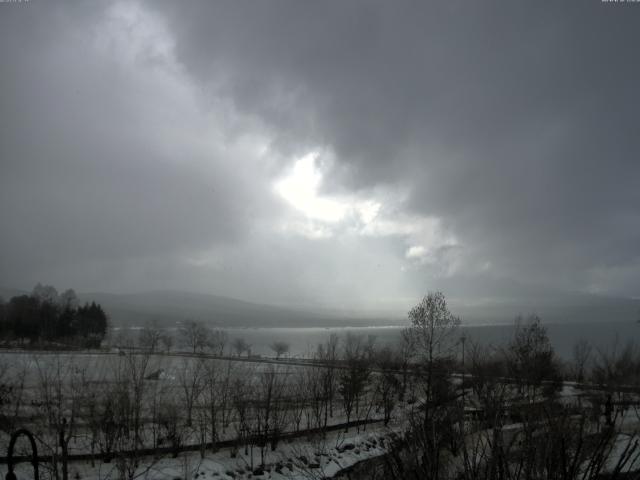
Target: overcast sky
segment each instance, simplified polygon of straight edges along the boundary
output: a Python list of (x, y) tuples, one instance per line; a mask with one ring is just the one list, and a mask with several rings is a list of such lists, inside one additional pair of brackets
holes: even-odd
[(276, 304), (316, 305), (354, 309), (405, 311), (426, 291), (439, 289), (457, 302), (487, 303), (573, 292), (640, 297), (640, 3), (471, 1), (407, 2), (372, 1), (32, 2), (0, 4), (0, 285), (28, 289), (38, 281), (83, 291), (133, 292), (164, 288), (211, 293)]

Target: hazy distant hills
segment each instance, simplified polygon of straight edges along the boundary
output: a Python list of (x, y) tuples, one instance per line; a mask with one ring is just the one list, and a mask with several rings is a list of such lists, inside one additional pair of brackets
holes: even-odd
[(518, 314), (526, 317), (531, 314), (537, 314), (544, 323), (640, 322), (640, 300), (585, 294), (569, 294), (538, 298), (471, 307), (462, 307), (454, 311), (469, 323), (511, 323)]
[(114, 325), (143, 325), (152, 320), (161, 325), (173, 325), (180, 321), (187, 319), (202, 321), (212, 326), (239, 327), (283, 327), (369, 325), (373, 322), (369, 319), (341, 316), (331, 312), (317, 312), (259, 304), (221, 296), (170, 291), (155, 291), (144, 293), (115, 295), (102, 293), (88, 293), (79, 295), (82, 301), (94, 300), (102, 305), (108, 313)]
[(4, 287), (0, 286), (0, 298), (2, 298), (5, 302), (9, 300), (11, 297), (25, 294), (29, 293), (29, 292), (17, 289), (6, 287)]
[[(170, 326), (186, 319), (202, 321), (212, 326), (237, 327), (310, 327), (389, 325), (407, 325), (406, 314), (388, 315), (351, 312), (340, 312), (331, 310), (290, 308), (254, 303), (221, 296), (173, 291), (154, 291), (145, 293), (125, 294), (112, 294), (99, 292), (78, 294), (81, 302), (96, 301), (104, 307), (114, 326), (141, 326), (153, 321), (162, 326)], [(517, 315), (535, 313), (546, 323), (614, 321), (635, 322), (640, 319), (640, 300), (608, 297), (584, 294), (573, 294), (530, 299), (526, 301), (515, 301), (473, 306), (451, 306), (454, 313), (462, 317), (463, 323), (511, 323)], [(13, 296), (28, 293), (20, 290), (0, 287), (0, 296), (6, 300)]]
[[(389, 319), (372, 319), (370, 315), (345, 314), (327, 310), (316, 311), (293, 308), (286, 308), (249, 302), (228, 297), (206, 294), (191, 293), (176, 291), (153, 291), (144, 293), (124, 294), (115, 294), (99, 292), (77, 293), (81, 303), (94, 301), (102, 305), (114, 326), (142, 326), (150, 322), (155, 322), (161, 326), (171, 326), (186, 319), (202, 321), (212, 326), (239, 327), (260, 327), (359, 326), (389, 324)], [(13, 296), (26, 294), (30, 292), (9, 288), (0, 287), (0, 296), (6, 301)]]

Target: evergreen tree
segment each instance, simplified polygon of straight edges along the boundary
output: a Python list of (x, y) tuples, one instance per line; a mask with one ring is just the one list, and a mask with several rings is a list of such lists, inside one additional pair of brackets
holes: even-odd
[(17, 337), (22, 343), (26, 338), (31, 343), (44, 340), (49, 342), (79, 338), (84, 346), (99, 347), (107, 332), (108, 324), (108, 318), (102, 307), (94, 302), (78, 307), (76, 293), (70, 289), (59, 295), (54, 287), (38, 284), (29, 295), (23, 295), (12, 297), (7, 304), (0, 300), (0, 337), (9, 338)]

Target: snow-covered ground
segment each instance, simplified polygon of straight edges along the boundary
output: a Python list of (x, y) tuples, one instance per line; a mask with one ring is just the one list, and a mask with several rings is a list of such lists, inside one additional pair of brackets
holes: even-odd
[[(182, 453), (176, 458), (164, 457), (160, 459), (149, 457), (143, 458), (133, 477), (146, 480), (205, 479), (233, 480), (250, 479), (297, 480), (331, 478), (342, 470), (364, 460), (385, 454), (387, 444), (393, 431), (379, 424), (368, 426), (367, 431), (352, 429), (348, 432), (330, 432), (325, 438), (301, 439), (282, 442), (274, 453), (270, 451), (266, 454), (264, 469), (260, 467), (260, 451), (256, 448), (250, 449), (246, 455), (243, 449), (236, 457), (232, 459), (230, 449), (223, 449), (215, 453), (206, 452), (203, 458), (199, 452), (190, 452)], [(83, 461), (69, 463), (69, 478), (76, 480), (106, 480), (122, 478), (116, 461), (109, 463), (96, 462), (95, 466)], [(15, 469), (18, 478), (32, 478), (32, 466), (27, 463), (21, 463)], [(40, 478), (48, 478), (47, 466), (42, 463)], [(7, 466), (1, 465), (0, 472), (3, 478), (6, 473)]]

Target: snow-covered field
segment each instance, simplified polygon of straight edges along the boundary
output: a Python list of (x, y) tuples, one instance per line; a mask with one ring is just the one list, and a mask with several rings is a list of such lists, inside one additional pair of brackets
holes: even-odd
[[(126, 478), (159, 479), (314, 479), (331, 478), (343, 470), (370, 459), (386, 454), (392, 438), (403, 435), (408, 414), (419, 402), (410, 405), (403, 403), (397, 404), (389, 426), (383, 426), (382, 422), (351, 428), (345, 433), (342, 429), (330, 431), (324, 435), (304, 433), (282, 438), (273, 452), (268, 447), (261, 450), (245, 440), (235, 447), (228, 446), (239, 434), (239, 420), (231, 413), (225, 428), (218, 431), (218, 440), (227, 443), (216, 452), (194, 450), (181, 452), (174, 458), (168, 453), (139, 457), (136, 462), (126, 458), (114, 459), (110, 462), (72, 460), (69, 464), (69, 479), (101, 480)], [(68, 417), (75, 393), (80, 400), (107, 394), (121, 379), (123, 357), (88, 354), (39, 355), (0, 354), (0, 360), (5, 367), (1, 373), (21, 382), (21, 407), (17, 410), (18, 424), (14, 427), (26, 427), (33, 431), (42, 447), (40, 455), (50, 455), (55, 442), (51, 427), (44, 418), (48, 411), (43, 405), (43, 374), (51, 375), (64, 369), (62, 377), (47, 377), (51, 380), (60, 380), (61, 392), (67, 396), (56, 413)], [(195, 367), (195, 359), (155, 356), (145, 367), (145, 389), (142, 410), (145, 421), (140, 430), (144, 441), (141, 447), (158, 446), (159, 423), (150, 416), (158, 396), (180, 403), (185, 388), (180, 380)], [(604, 471), (613, 471), (619, 459), (628, 455), (628, 446), (640, 440), (640, 413), (632, 406), (638, 401), (637, 394), (621, 393), (613, 413), (618, 428)], [(232, 371), (234, 379), (241, 379), (248, 388), (243, 394), (256, 399), (265, 373), (274, 372), (273, 365), (207, 360), (218, 372)], [(569, 408), (578, 405), (586, 411), (592, 407), (591, 397), (604, 394), (567, 381), (558, 392), (558, 400)], [(69, 455), (89, 454), (89, 424), (84, 419), (85, 411), (81, 407), (74, 433), (69, 442)], [(184, 410), (180, 411), (182, 426), (180, 445), (196, 446), (209, 440), (200, 436), (195, 419), (202, 414), (206, 424), (207, 407), (196, 402), (194, 409), (194, 425), (187, 428), (184, 423)], [(276, 376), (288, 387), (306, 374), (307, 367), (275, 366)], [(294, 427), (291, 417), (284, 423), (282, 433), (312, 428), (310, 406), (302, 406), (298, 427)], [(468, 440), (488, 438), (488, 431), (464, 423)], [(337, 398), (334, 413), (329, 420), (329, 426), (346, 422), (347, 418)], [(504, 434), (514, 438), (523, 425), (512, 419), (503, 429)], [(15, 468), (19, 478), (31, 478), (31, 464), (21, 463)], [(471, 391), (467, 393), (466, 407), (470, 414), (479, 406)], [(54, 478), (47, 463), (41, 463), (41, 479)], [(370, 407), (365, 419), (371, 420), (382, 417), (378, 409)], [(628, 458), (627, 470), (640, 469), (640, 459)], [(4, 432), (0, 437), (0, 448), (4, 450), (8, 443), (8, 435)], [(303, 389), (289, 392), (298, 395), (306, 395), (310, 384), (304, 382)], [(80, 381), (81, 391), (67, 390), (75, 381)], [(1, 405), (3, 416), (10, 415), (10, 405)], [(289, 400), (278, 407), (285, 410), (293, 408)], [(17, 454), (24, 454), (25, 441), (21, 440)], [(6, 465), (0, 465), (0, 476), (6, 473)], [(234, 408), (231, 401), (226, 408), (230, 413)], [(224, 380), (219, 376), (217, 386)], [(374, 404), (365, 398), (362, 402)], [(462, 381), (458, 376), (453, 383)]]
[[(144, 457), (140, 459), (140, 464), (131, 478), (155, 480), (194, 479), (218, 479), (222, 480), (259, 479), (287, 480), (331, 478), (340, 471), (357, 463), (386, 453), (386, 446), (392, 430), (377, 424), (359, 432), (354, 427), (347, 433), (341, 432), (331, 432), (323, 439), (319, 437), (309, 439), (303, 438), (281, 443), (276, 451), (267, 453), (264, 469), (260, 467), (260, 457), (257, 449), (241, 450), (234, 459), (231, 455), (231, 449), (222, 449), (215, 453), (207, 452), (202, 456), (200, 452), (187, 452), (179, 454), (177, 458), (164, 457), (160, 458)], [(94, 467), (87, 461), (70, 463), (69, 472), (70, 478), (80, 480), (106, 480), (123, 478), (116, 462), (110, 463), (96, 462)], [(32, 478), (32, 466), (26, 462), (17, 465), (15, 471), (19, 478)], [(41, 464), (41, 478), (48, 478), (47, 465)], [(0, 475), (5, 476), (7, 469), (6, 465), (1, 465)]]
[[(207, 451), (203, 455), (198, 451), (181, 452), (176, 459), (165, 453), (162, 458), (142, 457), (134, 473), (132, 460), (104, 462), (69, 461), (69, 478), (82, 479), (146, 478), (151, 479), (200, 478), (324, 478), (369, 457), (383, 454), (386, 435), (391, 431), (377, 423), (328, 433), (324, 436), (301, 436), (295, 439), (288, 437), (279, 442), (275, 451), (266, 451), (264, 472), (259, 467), (262, 463), (260, 449), (255, 446), (224, 448), (214, 453)], [(101, 398), (117, 387), (123, 368), (124, 357), (89, 354), (38, 355), (5, 353), (0, 356), (4, 375), (20, 385), (20, 407), (11, 413), (11, 405), (2, 405), (4, 416), (15, 414), (15, 428), (29, 428), (38, 440), (40, 455), (51, 455), (56, 439), (49, 414), (70, 418), (73, 407), (76, 417), (74, 431), (69, 441), (68, 451), (71, 456), (101, 451), (97, 445), (93, 451), (88, 438), (93, 438), (85, 402)], [(195, 359), (154, 356), (145, 368), (145, 375), (154, 378), (144, 380), (142, 415), (146, 420), (140, 430), (145, 441), (142, 447), (156, 446), (162, 428), (149, 420), (159, 396), (182, 405), (185, 390), (180, 378), (190, 375), (195, 364)], [(274, 371), (273, 365), (207, 360), (221, 375), (215, 380), (222, 389), (223, 375), (229, 369), (233, 380), (241, 379), (248, 388), (243, 393), (250, 398), (259, 398), (262, 377), (266, 370)], [(201, 417), (206, 422), (207, 408), (196, 401), (193, 412), (194, 426), (184, 426), (184, 406), (179, 412), (182, 424), (180, 445), (195, 445), (211, 439), (200, 437), (197, 420)], [(238, 419), (233, 412), (233, 402), (229, 398), (226, 410), (229, 415), (225, 429), (220, 425), (218, 440), (228, 442), (235, 439), (239, 431)], [(299, 380), (305, 367), (275, 366), (276, 375), (282, 382), (294, 384), (294, 378)], [(300, 424), (296, 428), (289, 418), (283, 426), (286, 433), (315, 427), (309, 409), (301, 413)], [(334, 413), (329, 419), (329, 425), (339, 425), (347, 420), (337, 400)], [(27, 462), (17, 465), (18, 478), (30, 478), (31, 466)], [(0, 448), (6, 452), (9, 438), (6, 433), (0, 433)], [(47, 407), (44, 396), (48, 396), (50, 402), (57, 402), (57, 388), (62, 399), (59, 406)], [(16, 454), (25, 455), (26, 439), (20, 439)], [(48, 464), (41, 463), (41, 478), (49, 478)], [(290, 394), (304, 395), (302, 391), (287, 391)], [(381, 415), (370, 412), (369, 420)], [(6, 465), (2, 465), (0, 472), (6, 472)], [(123, 475), (123, 469), (128, 469), (128, 475)], [(285, 410), (293, 407), (286, 403)]]

